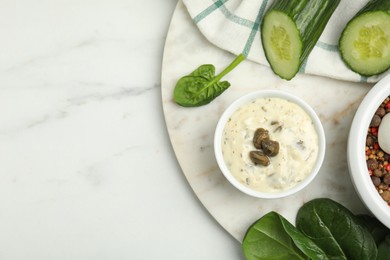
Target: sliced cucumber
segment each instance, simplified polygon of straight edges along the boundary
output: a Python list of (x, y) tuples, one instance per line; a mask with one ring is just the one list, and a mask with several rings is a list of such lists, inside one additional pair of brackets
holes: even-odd
[(371, 1), (350, 20), (343, 31), (339, 43), (339, 49), (342, 58), (348, 67), (355, 72), (363, 76), (372, 76), (382, 73), (390, 68), (390, 0), (383, 1)]
[(266, 13), (263, 18), (261, 29), (261, 37), (264, 51), (267, 59), (274, 73), (283, 78), (289, 80), (293, 78), (298, 72), (302, 64), (308, 56), (321, 35), (329, 19), (341, 0), (275, 0)]
[(291, 79), (298, 71), (300, 64), (300, 58), (302, 51), (302, 43), (300, 35), (293, 20), (288, 16), (283, 13), (278, 11), (274, 11), (269, 14), (268, 15), (266, 24), (263, 25), (262, 32), (263, 35), (267, 35), (269, 37), (263, 37), (262, 41), (264, 48), (266, 50), (266, 56), (274, 72), (281, 77), (287, 79)]

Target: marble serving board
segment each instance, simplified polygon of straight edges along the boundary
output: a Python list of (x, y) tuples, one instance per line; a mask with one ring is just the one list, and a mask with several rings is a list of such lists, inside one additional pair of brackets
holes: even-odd
[[(248, 227), (259, 218), (270, 211), (277, 211), (294, 224), (297, 211), (302, 204), (314, 198), (325, 197), (338, 201), (355, 213), (369, 213), (355, 191), (349, 176), (346, 153), (348, 136), (352, 120), (358, 106), (363, 98), (371, 88), (372, 84), (341, 81), (316, 76), (299, 74), (292, 81), (285, 81), (274, 75), (270, 68), (246, 60), (224, 78), (231, 83), (231, 87), (210, 104), (195, 108), (183, 108), (173, 102), (172, 94), (176, 81), (202, 64), (209, 63), (214, 64), (218, 73), (234, 59), (233, 55), (214, 46), (205, 39), (193, 23), (183, 4), (179, 1), (173, 16), (167, 37), (164, 53), (162, 71), (162, 93), (163, 109), (169, 134), (177, 159), (188, 182), (199, 199), (210, 213), (234, 238), (241, 241)], [(229, 104), (246, 93), (263, 89), (278, 89), (290, 92), (304, 99), (317, 113), (324, 127), (326, 138), (326, 152), (324, 162), (318, 175), (313, 182), (300, 192), (290, 197), (270, 200), (254, 198), (240, 192), (229, 183), (218, 168), (213, 151), (213, 136), (218, 119)]]

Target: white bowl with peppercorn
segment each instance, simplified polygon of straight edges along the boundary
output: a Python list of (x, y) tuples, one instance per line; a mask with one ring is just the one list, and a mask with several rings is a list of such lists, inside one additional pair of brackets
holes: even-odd
[(358, 108), (353, 119), (348, 140), (348, 152), (347, 150), (349, 172), (354, 186), (359, 196), (368, 209), (384, 224), (390, 228), (390, 73), (372, 87), (364, 98)]
[(316, 176), (323, 162), (325, 151), (325, 137), (322, 125), (314, 110), (300, 98), (286, 91), (268, 89), (250, 93), (233, 102), (224, 112), (220, 118), (217, 125), (214, 138), (214, 146), (215, 156), (219, 167), (226, 178), (234, 187), (249, 195), (260, 198), (279, 198), (291, 195), (306, 187)]

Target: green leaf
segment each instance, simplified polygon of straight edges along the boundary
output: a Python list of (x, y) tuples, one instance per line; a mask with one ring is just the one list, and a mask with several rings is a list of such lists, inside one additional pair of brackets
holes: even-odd
[(175, 102), (180, 105), (186, 107), (192, 107), (201, 106), (209, 103), (224, 92), (228, 88), (230, 87), (230, 83), (226, 81), (220, 81), (222, 78), (224, 76), (236, 67), (239, 63), (245, 59), (244, 55), (240, 54), (235, 58), (231, 64), (227, 67), (219, 74), (215, 77), (215, 68), (213, 65), (209, 64), (202, 65), (189, 74), (179, 79), (174, 89), (173, 97)]
[(230, 85), (230, 83), (225, 81), (223, 82), (218, 82), (214, 84), (210, 84), (209, 80), (201, 76), (185, 76), (180, 79), (177, 84), (174, 93), (175, 102), (180, 105), (186, 107), (199, 106), (204, 105), (209, 103), (226, 90)]
[(390, 230), (376, 218), (368, 215), (362, 214), (356, 216), (359, 221), (370, 233), (374, 239), (377, 245), (378, 246), (385, 238), (389, 233), (390, 235)]
[(389, 235), (379, 244), (378, 249), (378, 253), (377, 260), (390, 260), (390, 235)]
[(292, 224), (282, 217), (281, 216), (281, 221), (283, 225), (285, 230), (292, 239), (295, 245), (306, 255), (311, 259), (316, 259), (314, 260), (320, 259), (324, 260), (326, 259), (330, 259), (322, 249), (309, 238), (303, 234), (295, 227)]
[(270, 212), (254, 223), (248, 230), (243, 241), (242, 248), (247, 260), (257, 259), (255, 260), (265, 259), (269, 260), (274, 259), (286, 260), (303, 259), (308, 259), (308, 256), (313, 259), (328, 259), (322, 250), (309, 239), (299, 232), (295, 227), (279, 214), (275, 212)]
[(214, 78), (215, 74), (215, 67), (211, 64), (205, 64), (203, 65), (202, 65), (196, 69), (191, 73), (188, 76), (202, 77), (209, 80), (213, 80), (211, 79)]
[(330, 199), (321, 198), (305, 203), (299, 210), (296, 219), (296, 226), (303, 234), (307, 236), (323, 249), (324, 252), (332, 259), (350, 259), (369, 260), (376, 259), (377, 249), (375, 242), (373, 238), (366, 228), (359, 224), (359, 220), (346, 208), (340, 204)]

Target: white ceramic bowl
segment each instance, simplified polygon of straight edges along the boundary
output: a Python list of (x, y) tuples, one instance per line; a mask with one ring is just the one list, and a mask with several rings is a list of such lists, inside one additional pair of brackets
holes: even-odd
[[(215, 131), (214, 140), (214, 150), (216, 159), (220, 169), (228, 181), (235, 187), (246, 194), (259, 198), (264, 198), (268, 199), (285, 197), (293, 194), (299, 191), (308, 185), (316, 176), (322, 164), (324, 157), (326, 144), (324, 131), (321, 122), (313, 109), (301, 99), (294, 95), (284, 91), (278, 90), (270, 90), (261, 90), (247, 94), (233, 102), (223, 113), (219, 120)], [(222, 153), (222, 147), (221, 142), (224, 128), (227, 121), (232, 114), (241, 106), (259, 98), (265, 98), (268, 97), (273, 97), (285, 99), (298, 105), (310, 116), (314, 124), (315, 129), (318, 135), (319, 144), (318, 155), (310, 174), (302, 181), (292, 188), (278, 192), (273, 192), (271, 193), (256, 191), (244, 185), (233, 176), (226, 165)]]
[(364, 98), (358, 108), (353, 119), (348, 140), (348, 147), (347, 154), (349, 171), (354, 186), (359, 196), (368, 209), (385, 225), (390, 228), (390, 207), (380, 196), (374, 186), (368, 173), (365, 157), (365, 147), (367, 132), (370, 123), (373, 116), (380, 105), (390, 94), (390, 75), (388, 75), (374, 85)]

